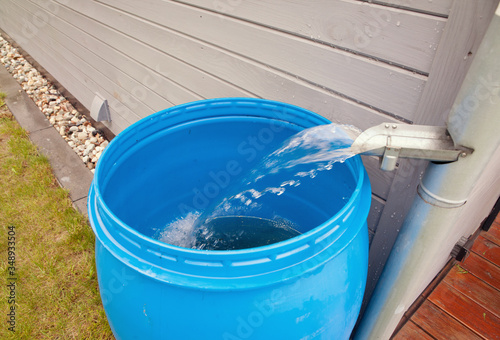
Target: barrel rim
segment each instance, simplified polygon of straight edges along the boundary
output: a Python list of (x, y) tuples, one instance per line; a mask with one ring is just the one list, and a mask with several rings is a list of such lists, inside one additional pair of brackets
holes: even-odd
[[(190, 249), (167, 244), (144, 235), (132, 228), (115, 216), (102, 197), (99, 186), (102, 166), (113, 147), (144, 124), (149, 124), (158, 119), (166, 120), (165, 114), (175, 117), (186, 112), (206, 109), (229, 103), (233, 105), (251, 105), (258, 104), (290, 111), (313, 124), (328, 124), (329, 120), (310, 111), (293, 105), (263, 99), (241, 98), (219, 98), (188, 103), (163, 110), (147, 117), (128, 127), (111, 142), (104, 152), (96, 169), (88, 200), (89, 218), (96, 237), (96, 242), (99, 242), (120, 261), (144, 274), (161, 281), (175, 283), (174, 277), (181, 282), (209, 288), (221, 288), (220, 281), (226, 279), (226, 285), (233, 287), (248, 286), (248, 282), (242, 283), (248, 277), (260, 277), (267, 283), (275, 281), (277, 272), (297, 265), (295, 255), (304, 251), (312, 258), (322, 252), (319, 245), (325, 244), (329, 247), (346, 233), (347, 229), (339, 230), (342, 224), (350, 223), (354, 220), (365, 221), (369, 209), (357, 203), (369, 189), (369, 179), (358, 155), (344, 162), (349, 167), (357, 183), (347, 203), (333, 216), (318, 226), (303, 234), (291, 239), (265, 246), (236, 250), (218, 251)], [(354, 238), (366, 223), (361, 222), (348, 233)], [(330, 258), (342, 251), (350, 241), (331, 254)], [(312, 270), (322, 264), (318, 262), (315, 266), (302, 270), (302, 272)], [(102, 219), (106, 219), (111, 226), (106, 226)], [(253, 274), (243, 274), (242, 268), (248, 271)], [(154, 249), (153, 255), (145, 253), (149, 250)], [(274, 276), (273, 281), (263, 278)], [(262, 273), (255, 269), (264, 269)], [(147, 262), (142, 255), (147, 255)], [(170, 263), (169, 269), (164, 267)]]

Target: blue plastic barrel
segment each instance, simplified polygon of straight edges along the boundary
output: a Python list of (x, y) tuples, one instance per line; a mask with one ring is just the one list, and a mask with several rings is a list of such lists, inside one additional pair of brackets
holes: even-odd
[(96, 262), (100, 294), (110, 326), (117, 339), (168, 339), (189, 340), (218, 339), (227, 340), (250, 339), (348, 339), (359, 313), (367, 276), (368, 240), (366, 221), (371, 199), (369, 179), (359, 156), (352, 157), (319, 179), (317, 185), (307, 189), (303, 197), (296, 197), (305, 208), (300, 211), (290, 211), (288, 218), (302, 227), (302, 234), (288, 240), (261, 247), (224, 251), (196, 250), (173, 246), (156, 240), (152, 237), (173, 219), (192, 209), (203, 209), (233, 180), (293, 133), (312, 126), (329, 123), (327, 119), (302, 108), (273, 101), (243, 98), (228, 98), (199, 101), (170, 108), (147, 117), (127, 128), (110, 143), (100, 159), (89, 194), (88, 204), (89, 218), (96, 237)]

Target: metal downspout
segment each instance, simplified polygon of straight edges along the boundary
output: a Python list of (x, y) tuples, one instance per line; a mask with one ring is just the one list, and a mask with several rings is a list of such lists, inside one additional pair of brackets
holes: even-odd
[(448, 119), (448, 129), (455, 142), (460, 145), (465, 145), (475, 150), (472, 154), (457, 162), (446, 164), (438, 164), (430, 163), (418, 189), (418, 193), (407, 216), (362, 320), (353, 339), (389, 339), (404, 313), (449, 259), (449, 255), (453, 247), (462, 236), (457, 219), (458, 213), (467, 202), (467, 198), (485, 166), (500, 145), (500, 6), (495, 14), (456, 99)]

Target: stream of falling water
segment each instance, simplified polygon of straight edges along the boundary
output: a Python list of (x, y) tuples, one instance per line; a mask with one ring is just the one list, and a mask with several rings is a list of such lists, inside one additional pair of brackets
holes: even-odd
[(362, 131), (350, 125), (327, 124), (305, 129), (287, 139), (273, 152), (266, 156), (237, 183), (229, 187), (219, 199), (203, 211), (191, 212), (172, 221), (156, 234), (157, 240), (174, 245), (188, 248), (210, 250), (232, 250), (256, 247), (283, 241), (301, 234), (298, 230), (299, 226), (285, 217), (283, 202), (287, 203), (285, 209), (300, 209), (284, 199), (287, 190), (293, 190), (293, 196), (300, 196), (300, 190), (314, 182), (315, 178), (324, 172), (332, 170), (337, 162), (343, 163), (347, 159), (355, 155), (350, 148), (351, 144)]

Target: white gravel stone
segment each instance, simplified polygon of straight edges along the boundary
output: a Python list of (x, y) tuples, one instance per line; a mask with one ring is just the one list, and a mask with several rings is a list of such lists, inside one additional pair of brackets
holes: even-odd
[(78, 139), (82, 140), (82, 141), (87, 139), (88, 135), (86, 132), (79, 132), (78, 135)]
[(84, 157), (85, 156), (89, 155), (95, 146), (94, 144), (89, 144), (85, 149), (83, 153)]
[[(83, 156), (82, 160), (91, 171), (94, 172), (95, 164), (98, 160), (102, 152), (109, 143), (88, 121), (85, 116), (79, 113), (59, 92), (53, 85), (49, 82), (28, 62), (24, 58), (21, 54), (4, 39), (0, 36), (0, 61), (20, 84), (23, 90), (28, 94), (48, 120), (79, 156)], [(75, 124), (78, 126), (73, 126), (67, 127), (71, 124)]]

